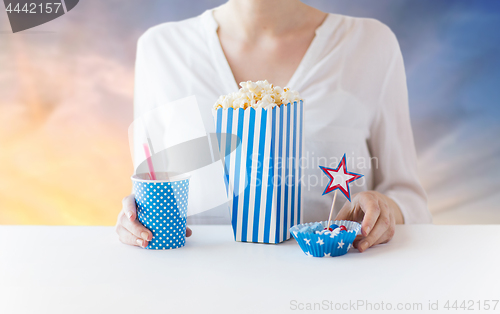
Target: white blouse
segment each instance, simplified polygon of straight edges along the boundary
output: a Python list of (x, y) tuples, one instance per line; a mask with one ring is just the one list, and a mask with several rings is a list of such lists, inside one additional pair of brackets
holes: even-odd
[[(396, 37), (387, 26), (373, 19), (357, 18), (334, 14), (330, 14), (316, 31), (316, 35), (306, 53), (287, 86), (299, 92), (304, 101), (304, 175), (302, 179), (303, 211), (304, 222), (327, 220), (333, 193), (321, 196), (328, 180), (318, 166), (336, 167), (345, 152), (347, 159), (347, 167), (349, 171), (365, 175), (351, 185), (351, 193), (374, 190), (389, 196), (399, 205), (406, 223), (431, 223), (431, 215), (427, 208), (426, 195), (418, 179), (416, 155), (409, 115), (406, 80), (402, 56)], [(165, 23), (151, 28), (139, 39), (137, 52), (134, 113), (136, 117), (153, 108), (194, 94), (199, 102), (202, 118), (207, 132), (215, 132), (211, 107), (219, 96), (237, 91), (239, 87), (222, 50), (216, 31), (218, 26), (210, 9), (199, 16), (178, 22)], [(342, 206), (344, 198), (340, 193), (336, 205), (337, 212)]]

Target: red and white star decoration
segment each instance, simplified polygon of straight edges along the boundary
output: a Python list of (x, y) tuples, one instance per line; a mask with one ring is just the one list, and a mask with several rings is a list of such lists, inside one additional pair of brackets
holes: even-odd
[(337, 189), (338, 189), (344, 194), (346, 198), (350, 201), (350, 192), (349, 183), (350, 183), (364, 176), (363, 175), (347, 171), (346, 160), (345, 153), (343, 157), (336, 169), (319, 166), (322, 170), (330, 179), (328, 184), (323, 193), (323, 195), (327, 194)]

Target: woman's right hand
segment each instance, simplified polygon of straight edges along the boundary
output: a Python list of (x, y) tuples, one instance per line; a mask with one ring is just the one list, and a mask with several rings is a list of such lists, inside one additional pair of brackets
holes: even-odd
[(118, 216), (116, 227), (116, 231), (119, 237), (119, 239), (122, 243), (135, 246), (146, 247), (152, 238), (152, 233), (144, 226), (137, 220), (136, 206), (134, 193), (125, 197), (122, 201), (122, 209)]
[[(134, 193), (125, 197), (122, 201), (122, 209), (118, 216), (116, 227), (115, 229), (119, 237), (119, 239), (122, 243), (135, 246), (139, 246), (145, 248), (152, 239), (152, 233), (137, 220), (136, 206)], [(190, 229), (186, 227), (186, 236), (188, 237), (193, 233)]]

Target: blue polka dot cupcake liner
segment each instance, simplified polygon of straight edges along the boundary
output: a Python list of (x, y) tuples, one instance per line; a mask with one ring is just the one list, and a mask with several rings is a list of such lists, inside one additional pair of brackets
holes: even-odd
[(186, 222), (189, 190), (189, 176), (183, 176), (169, 177), (163, 173), (156, 173), (157, 180), (149, 180), (149, 173), (132, 175), (133, 189), (137, 207), (137, 216), (139, 221), (152, 232), (153, 236), (146, 249), (160, 250), (173, 249), (181, 247), (185, 245)]
[[(343, 220), (337, 220), (330, 223), (340, 226), (343, 225), (348, 230), (339, 232), (321, 234), (305, 232), (301, 232), (300, 230), (307, 226), (311, 227), (317, 223), (307, 223), (296, 225), (290, 228), (290, 231), (298, 243), (303, 252), (308, 256), (319, 257), (331, 257), (344, 255), (349, 251), (356, 236), (360, 233), (361, 226), (358, 222)], [(328, 221), (322, 221), (321, 224), (325, 229), (327, 227)]]

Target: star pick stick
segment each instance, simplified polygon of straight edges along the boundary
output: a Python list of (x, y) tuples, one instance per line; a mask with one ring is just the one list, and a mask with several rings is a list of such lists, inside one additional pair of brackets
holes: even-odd
[(327, 194), (335, 190), (335, 192), (329, 216), (327, 229), (329, 228), (332, 215), (336, 199), (337, 193), (339, 189), (350, 202), (350, 189), (349, 184), (354, 181), (364, 176), (363, 175), (347, 171), (346, 157), (344, 153), (344, 155), (336, 169), (319, 166), (324, 173), (328, 176), (330, 180), (328, 184), (323, 193), (323, 195)]
[(333, 202), (332, 203), (330, 212), (328, 220), (328, 223), (326, 228), (329, 228), (330, 226), (331, 219), (334, 208), (335, 203), (337, 195), (337, 189), (334, 194)]

